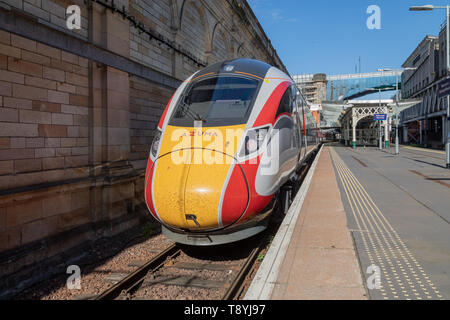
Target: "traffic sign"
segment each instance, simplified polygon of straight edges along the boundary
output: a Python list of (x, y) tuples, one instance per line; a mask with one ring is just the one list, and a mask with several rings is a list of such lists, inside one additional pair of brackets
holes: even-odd
[(374, 114), (374, 121), (383, 121), (387, 120), (387, 114)]

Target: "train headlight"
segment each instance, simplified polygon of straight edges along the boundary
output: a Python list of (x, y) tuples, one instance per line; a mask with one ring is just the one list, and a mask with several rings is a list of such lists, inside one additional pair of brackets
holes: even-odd
[(270, 127), (266, 126), (268, 127), (256, 128), (258, 129), (252, 129), (248, 130), (246, 136), (245, 135), (244, 145), (239, 155), (241, 157), (245, 157), (258, 152), (264, 144), (268, 135), (269, 129)]
[(156, 157), (160, 143), (161, 137), (161, 131), (157, 130), (154, 137), (151, 147), (151, 155), (154, 157)]
[(246, 141), (246, 153), (252, 153), (258, 150), (258, 144), (257, 140), (251, 138)]

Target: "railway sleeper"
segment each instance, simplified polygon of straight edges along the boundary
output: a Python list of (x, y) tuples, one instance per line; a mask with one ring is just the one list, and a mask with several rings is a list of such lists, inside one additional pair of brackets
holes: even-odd
[(202, 279), (195, 276), (162, 276), (154, 279), (149, 278), (145, 279), (142, 285), (142, 288), (148, 287), (160, 284), (168, 286), (170, 285), (186, 287), (194, 287), (208, 289), (217, 289), (225, 287), (226, 282), (222, 281), (210, 280)]

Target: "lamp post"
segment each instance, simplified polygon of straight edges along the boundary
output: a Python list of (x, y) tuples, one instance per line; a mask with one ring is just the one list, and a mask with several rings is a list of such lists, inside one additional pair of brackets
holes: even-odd
[[(410, 7), (409, 11), (430, 11), (436, 9), (446, 9), (446, 32), (447, 48), (446, 52), (447, 62), (447, 73), (450, 73), (450, 27), (449, 23), (450, 17), (450, 5), (444, 6), (425, 5), (423, 6), (414, 6)], [(450, 126), (449, 127), (450, 119), (450, 94), (447, 97), (447, 131), (446, 129), (447, 134), (447, 138), (445, 146), (446, 152), (446, 165), (447, 169), (450, 169), (450, 138), (449, 134)]]
[(398, 133), (399, 115), (399, 109), (398, 102), (399, 98), (398, 87), (398, 73), (396, 76), (396, 99), (395, 118), (395, 155), (398, 155), (399, 153), (399, 140)]
[[(379, 121), (379, 149), (382, 150), (382, 128), (381, 121)], [(379, 106), (381, 110), (381, 89), (379, 89)]]

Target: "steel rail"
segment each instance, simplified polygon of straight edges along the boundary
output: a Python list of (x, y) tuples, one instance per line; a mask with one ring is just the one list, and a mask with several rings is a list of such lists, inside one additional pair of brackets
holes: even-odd
[[(154, 272), (162, 267), (167, 259), (177, 255), (181, 250), (177, 244), (173, 244), (148, 262), (105, 291), (93, 300), (113, 300), (117, 298), (121, 295), (127, 294), (131, 292), (144, 281), (146, 277), (150, 272)], [(231, 300), (237, 297), (243, 284), (244, 280), (262, 248), (264, 241), (262, 241), (257, 247), (253, 249), (238, 273), (225, 293), (222, 298), (222, 300)]]
[(149, 272), (153, 272), (161, 268), (167, 259), (172, 257), (178, 254), (181, 250), (177, 244), (173, 244), (145, 264), (105, 291), (93, 300), (113, 300), (120, 296), (124, 292), (129, 292), (131, 288), (134, 288), (135, 286), (143, 281)]
[(249, 271), (257, 257), (259, 252), (260, 252), (263, 241), (260, 245), (253, 249), (251, 253), (242, 267), (237, 275), (234, 279), (230, 286), (225, 293), (222, 298), (222, 300), (232, 300), (237, 297), (240, 292), (240, 289), (242, 289), (242, 285)]

